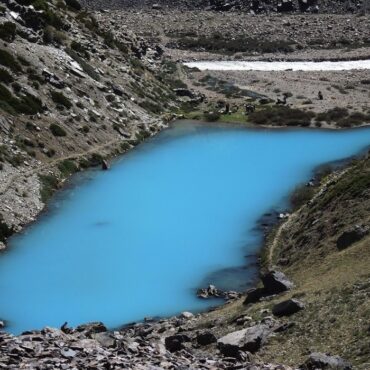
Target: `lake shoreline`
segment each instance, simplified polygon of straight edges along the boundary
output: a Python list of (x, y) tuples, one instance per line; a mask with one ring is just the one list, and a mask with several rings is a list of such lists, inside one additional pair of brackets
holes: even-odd
[[(283, 220), (275, 217), (275, 221), (271, 225), (269, 229), (267, 234), (263, 235), (263, 233), (261, 230), (261, 235), (265, 237), (264, 241), (261, 244), (255, 256), (259, 258), (263, 254), (265, 253), (266, 242), (266, 238), (270, 233), (272, 229), (281, 224)], [(50, 210), (46, 204), (44, 209), (39, 213), (36, 220), (29, 224), (25, 225), (25, 229), (22, 229), (21, 233), (27, 228), (32, 226), (34, 222), (40, 221), (40, 217), (48, 217)], [(359, 153), (354, 155), (349, 158), (346, 158), (340, 161), (339, 166), (341, 168), (346, 167), (350, 162), (353, 158), (357, 158), (363, 156), (363, 150)], [(197, 124), (210, 126), (211, 127), (218, 126), (228, 128), (231, 126), (229, 124), (202, 122), (195, 121)], [(64, 191), (66, 186), (70, 186), (69, 179), (68, 177), (67, 179), (63, 181), (63, 187), (56, 191)], [(254, 125), (251, 130), (263, 131), (271, 128), (266, 127), (262, 127)], [(232, 126), (234, 126), (242, 130), (246, 128), (251, 129), (251, 127), (247, 127), (243, 124), (237, 124)], [(290, 209), (278, 210), (271, 208), (270, 212), (274, 213), (290, 211)], [(320, 167), (326, 164), (321, 164), (318, 168), (313, 170), (313, 175), (315, 179)], [(280, 130), (289, 130), (293, 131), (300, 128), (281, 128), (273, 127)], [(201, 315), (205, 313), (213, 311), (215, 308), (213, 307), (207, 310), (203, 310), (200, 314)], [(257, 221), (255, 228), (259, 229), (263, 225)], [(218, 305), (216, 309), (222, 307), (230, 302), (227, 302), (220, 305)], [(170, 123), (169, 127), (176, 125), (177, 121)], [(258, 268), (259, 274), (263, 271), (263, 266)], [(255, 286), (258, 281), (257, 277), (255, 281), (250, 287)], [(316, 129), (314, 130), (321, 131), (325, 129)], [(140, 142), (141, 144), (147, 140), (144, 140)], [(122, 157), (124, 153), (118, 156)], [(79, 184), (74, 184), (73, 187)], [(325, 131), (331, 131), (330, 129)], [(262, 218), (265, 215), (261, 215)], [(203, 286), (198, 288), (204, 288)]]

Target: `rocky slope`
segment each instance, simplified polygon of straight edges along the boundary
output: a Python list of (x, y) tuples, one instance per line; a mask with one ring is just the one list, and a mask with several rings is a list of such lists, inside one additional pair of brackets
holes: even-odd
[(123, 152), (165, 127), (161, 114), (176, 105), (176, 97), (170, 84), (172, 73), (177, 69), (164, 59), (160, 47), (151, 48), (141, 39), (128, 30), (113, 34), (101, 27), (93, 16), (80, 9), (79, 3), (74, 1), (54, 1), (8, 0), (0, 7), (0, 111), (0, 217), (4, 230), (0, 232), (0, 244), (13, 231), (19, 230), (23, 225), (33, 220), (35, 216), (43, 207), (45, 201), (61, 180), (77, 170), (101, 163), (102, 158)]
[(290, 12), (303, 12), (316, 13), (320, 12), (341, 13), (350, 13), (364, 11), (368, 11), (369, 5), (367, 0), (356, 1), (352, 0), (346, 1), (334, 1), (326, 0), (322, 1), (316, 0), (285, 0), (281, 1), (275, 0), (272, 1), (264, 0), (188, 0), (184, 1), (180, 0), (83, 0), (83, 4), (89, 8), (98, 9), (124, 9), (128, 8), (161, 10), (165, 8), (173, 9), (192, 10), (196, 9), (201, 10), (228, 11), (243, 11), (257, 14), (275, 12), (283, 13)]

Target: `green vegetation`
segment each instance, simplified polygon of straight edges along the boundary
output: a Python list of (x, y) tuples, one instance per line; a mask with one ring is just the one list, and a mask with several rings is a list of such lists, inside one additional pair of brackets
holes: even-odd
[(263, 96), (250, 90), (240, 88), (233, 83), (228, 81), (222, 80), (216, 77), (207, 74), (207, 75), (200, 79), (199, 83), (206, 87), (208, 90), (215, 91), (219, 93), (224, 94), (226, 98), (232, 98), (249, 97), (254, 99), (258, 98), (262, 98)]
[(2, 68), (0, 68), (0, 82), (2, 82), (8, 84), (14, 81), (14, 80), (10, 73), (6, 70)]
[(42, 111), (43, 109), (41, 100), (34, 96), (28, 93), (24, 93), (20, 98), (14, 97), (10, 91), (4, 86), (0, 83), (0, 108), (9, 113), (14, 115), (20, 113), (31, 115), (35, 114)]
[(212, 122), (217, 121), (219, 120), (221, 116), (220, 113), (216, 112), (205, 112), (203, 115), (204, 120), (208, 122)]
[(147, 99), (146, 99), (139, 103), (140, 106), (146, 110), (156, 114), (160, 114), (162, 111), (162, 106)]
[(22, 70), (21, 66), (20, 65), (12, 55), (7, 51), (3, 49), (0, 49), (0, 64), (10, 69), (14, 72), (21, 72)]
[(0, 242), (3, 242), (14, 233), (13, 229), (8, 226), (3, 220), (3, 217), (4, 216), (0, 215)]
[(93, 167), (101, 165), (102, 161), (103, 161), (104, 157), (98, 153), (93, 153), (90, 157), (82, 159), (81, 159), (79, 164), (81, 168), (86, 168)]
[(59, 45), (63, 44), (67, 37), (66, 36), (63, 32), (58, 30), (54, 27), (50, 25), (49, 25), (44, 28), (43, 39), (43, 40), (46, 44), (55, 43)]
[(76, 165), (72, 160), (64, 160), (58, 164), (58, 168), (60, 171), (63, 177), (67, 177), (72, 174), (78, 171), (78, 167)]
[(0, 25), (0, 39), (1, 39), (7, 42), (13, 42), (15, 38), (16, 34), (16, 27), (15, 23), (7, 21)]
[(341, 108), (337, 107), (332, 109), (331, 109), (326, 112), (320, 113), (316, 115), (316, 121), (320, 122), (324, 121), (328, 123), (335, 123), (341, 127), (347, 127), (356, 126), (370, 121), (370, 114), (366, 114), (359, 112), (354, 112), (350, 114), (346, 108)]
[(95, 80), (98, 81), (100, 81), (100, 76), (91, 65), (87, 63), (84, 59), (79, 56), (75, 50), (69, 49), (67, 47), (66, 52), (77, 62), (78, 62), (81, 67), (85, 73)]
[(59, 137), (63, 137), (67, 135), (66, 131), (60, 126), (57, 124), (54, 123), (49, 126), (50, 130), (54, 136)]
[(78, 0), (65, 0), (65, 2), (69, 8), (74, 10), (79, 11), (83, 8), (82, 7)]
[(52, 99), (56, 104), (61, 105), (69, 109), (72, 107), (72, 103), (70, 101), (63, 93), (55, 91), (51, 91), (51, 95)]
[(193, 50), (205, 50), (211, 52), (226, 54), (230, 54), (240, 52), (247, 53), (256, 52), (263, 53), (284, 52), (286, 53), (294, 51), (292, 45), (295, 44), (291, 41), (283, 40), (262, 40), (257, 38), (247, 37), (239, 35), (231, 39), (226, 35), (220, 33), (216, 33), (210, 36), (204, 36), (202, 35), (194, 37), (181, 36), (176, 40), (181, 48)]
[(289, 126), (309, 126), (311, 122), (312, 118), (314, 118), (315, 114), (311, 112), (309, 112), (294, 108), (290, 108), (285, 106), (266, 106), (264, 109), (256, 111), (250, 114), (249, 117), (250, 122), (254, 123), (258, 125)]
[(301, 185), (295, 189), (290, 198), (290, 202), (292, 207), (294, 210), (299, 208), (308, 202), (313, 196), (315, 192), (315, 189), (311, 186)]
[(39, 175), (39, 177), (41, 184), (41, 188), (40, 192), (41, 200), (45, 203), (50, 199), (53, 194), (58, 188), (59, 182), (58, 178), (54, 175)]

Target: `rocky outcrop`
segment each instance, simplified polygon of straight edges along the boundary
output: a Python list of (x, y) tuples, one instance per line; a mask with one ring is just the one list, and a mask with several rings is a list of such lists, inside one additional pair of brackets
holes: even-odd
[(285, 274), (279, 271), (271, 271), (261, 277), (262, 283), (263, 283), (266, 294), (270, 295), (274, 294), (278, 294), (289, 290), (293, 287), (293, 283), (285, 276)]
[(311, 353), (308, 360), (299, 369), (306, 370), (316, 370), (320, 369), (335, 370), (348, 370), (352, 369), (351, 364), (346, 361), (338, 356), (333, 356), (322, 353)]
[(236, 299), (241, 297), (241, 293), (234, 291), (224, 291), (217, 288), (213, 285), (209, 285), (207, 288), (203, 288), (198, 290), (197, 293), (197, 297), (200, 298), (204, 299), (213, 298), (222, 298), (228, 301)]
[(216, 337), (213, 333), (209, 331), (205, 331), (205, 332), (200, 333), (196, 336), (196, 340), (199, 345), (204, 346), (217, 342), (217, 338)]
[(251, 327), (230, 333), (221, 338), (217, 341), (218, 347), (220, 351), (223, 355), (237, 358), (241, 358), (241, 352), (246, 351), (252, 353), (257, 352), (260, 348), (265, 342), (268, 337), (271, 333), (271, 328), (267, 325), (263, 324), (259, 324)]
[(369, 226), (357, 225), (356, 226), (342, 233), (340, 236), (337, 240), (336, 244), (338, 249), (341, 250), (345, 249), (352, 245), (354, 243), (359, 241), (364, 238), (368, 234), (370, 230)]
[(304, 309), (304, 305), (301, 301), (294, 299), (289, 299), (284, 301), (283, 301), (273, 306), (272, 311), (274, 315), (279, 317), (284, 316), (289, 316), (303, 309)]
[(289, 290), (293, 287), (293, 283), (285, 276), (285, 274), (279, 271), (274, 271), (274, 270), (262, 275), (261, 279), (263, 284), (263, 288), (253, 288), (247, 291), (247, 295), (244, 301), (245, 305), (258, 302), (261, 298), (272, 295), (281, 293)]

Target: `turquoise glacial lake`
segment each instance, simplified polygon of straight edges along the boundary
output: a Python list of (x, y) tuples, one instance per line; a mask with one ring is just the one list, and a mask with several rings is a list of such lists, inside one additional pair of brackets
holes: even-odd
[(72, 326), (91, 321), (102, 321), (111, 328), (147, 317), (174, 315), (186, 310), (197, 312), (220, 302), (196, 299), (196, 289), (211, 283), (223, 289), (246, 289), (255, 281), (257, 274), (256, 256), (261, 246), (262, 236), (257, 227), (258, 218), (272, 209), (285, 209), (288, 205), (288, 195), (296, 186), (309, 180), (315, 168), (324, 163), (342, 160), (365, 150), (370, 144), (370, 128), (340, 131), (299, 129), (295, 130), (258, 130), (180, 122), (116, 160), (109, 171), (92, 170), (75, 175), (64, 190), (56, 194), (39, 220), (9, 240), (9, 249), (0, 256), (0, 318), (7, 321), (9, 331), (13, 333), (50, 326), (59, 327), (66, 321)]

